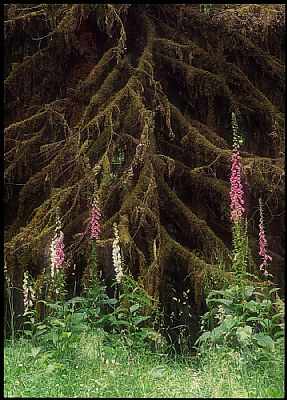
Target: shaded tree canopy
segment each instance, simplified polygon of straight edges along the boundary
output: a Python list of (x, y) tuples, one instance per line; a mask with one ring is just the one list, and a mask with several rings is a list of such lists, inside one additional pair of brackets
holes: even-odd
[(233, 114), (243, 138), (241, 149), (244, 177), (244, 190), (250, 250), (249, 271), (257, 275), (260, 261), (258, 241), (259, 197), (263, 198), (269, 251), (273, 258), (270, 270), (277, 285), (283, 286), (284, 250), (284, 105), (285, 8), (283, 4), (215, 5), (185, 4), (5, 4), (4, 8), (5, 68), (5, 257), (8, 275), (15, 285), (21, 286), (24, 271), (28, 270), (37, 279), (39, 288), (50, 267), (50, 245), (55, 226), (55, 209), (60, 206), (65, 240), (67, 281), (69, 285), (73, 268), (80, 288), (87, 284), (91, 267), (90, 212), (95, 181), (98, 186), (102, 231), (98, 242), (98, 267), (107, 282), (113, 278), (112, 251), (113, 223), (117, 222), (125, 265), (144, 286), (149, 293), (159, 299), (167, 313), (176, 312), (176, 305), (172, 298), (189, 289), (189, 302), (201, 308), (209, 287), (220, 287), (228, 277), (231, 266), (232, 242), (230, 215), (229, 183), (232, 149)]

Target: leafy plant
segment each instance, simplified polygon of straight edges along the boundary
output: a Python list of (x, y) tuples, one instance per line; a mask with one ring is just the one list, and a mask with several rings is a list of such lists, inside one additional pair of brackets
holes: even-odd
[(154, 299), (149, 296), (146, 292), (134, 279), (130, 274), (125, 273), (121, 282), (121, 293), (119, 293), (119, 304), (115, 309), (110, 320), (111, 324), (114, 328), (114, 332), (119, 334), (123, 344), (125, 345), (131, 355), (133, 349), (139, 349), (147, 346), (147, 342), (158, 339), (158, 334), (151, 326), (144, 326), (144, 322), (150, 319), (152, 317), (146, 313), (149, 312), (156, 312), (156, 307)]
[(244, 286), (243, 292), (241, 286), (237, 285), (224, 290), (212, 290), (206, 300), (207, 306), (210, 309), (202, 316), (202, 330), (204, 331), (195, 343), (203, 350), (215, 345), (219, 345), (226, 343), (237, 349), (254, 348), (259, 347), (269, 351), (274, 350), (276, 340), (283, 336), (285, 327), (284, 320), (284, 303), (280, 300), (273, 299), (274, 295), (280, 288), (272, 288), (266, 295), (261, 288), (250, 285)]
[(145, 321), (149, 320), (152, 316), (146, 314), (148, 311), (155, 312), (156, 308), (154, 301), (134, 279), (131, 275), (125, 274), (121, 282), (120, 288), (121, 292), (118, 295), (118, 299), (114, 297), (110, 298), (106, 292), (106, 286), (102, 283), (95, 282), (89, 287), (85, 289), (84, 296), (75, 297), (65, 302), (49, 302), (41, 300), (50, 310), (49, 314), (43, 321), (36, 323), (31, 313), (33, 325), (33, 332), (28, 330), (26, 333), (50, 345), (55, 349), (61, 352), (73, 349), (78, 338), (83, 332), (91, 330), (96, 331), (99, 329), (113, 334), (130, 355), (133, 350), (147, 347), (151, 344), (156, 345), (163, 344), (163, 338), (153, 327), (144, 325)]
[(103, 329), (109, 330), (110, 324), (111, 313), (113, 313), (115, 306), (119, 301), (115, 298), (111, 298), (107, 295), (106, 290), (106, 286), (102, 283), (94, 282), (91, 286), (85, 289), (84, 297), (74, 297), (66, 303), (71, 307), (75, 316), (71, 319), (79, 318), (79, 315), (82, 315), (83, 319), (91, 329), (100, 328), (105, 328)]
[(35, 322), (33, 312), (31, 312), (30, 319), (30, 324), (31, 330), (24, 330), (25, 335), (31, 337), (35, 343), (40, 343), (61, 353), (75, 349), (75, 344), (78, 338), (79, 327), (75, 328), (71, 323), (71, 319), (73, 315), (69, 310), (66, 303), (63, 305), (61, 301), (53, 302), (49, 302), (42, 300), (38, 300), (41, 302), (50, 310), (48, 316), (39, 322)]

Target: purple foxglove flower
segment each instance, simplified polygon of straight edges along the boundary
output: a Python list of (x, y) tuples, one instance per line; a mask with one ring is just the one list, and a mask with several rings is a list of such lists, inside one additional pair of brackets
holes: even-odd
[(95, 198), (92, 205), (92, 209), (91, 228), (91, 238), (92, 240), (94, 238), (99, 239), (101, 231), (100, 222), (99, 223), (101, 215), (101, 214), (97, 198)]

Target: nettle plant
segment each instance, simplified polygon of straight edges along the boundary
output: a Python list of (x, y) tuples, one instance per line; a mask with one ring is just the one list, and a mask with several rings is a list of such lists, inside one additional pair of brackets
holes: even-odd
[[(284, 318), (284, 304), (277, 294), (279, 288), (271, 288), (267, 278), (272, 276), (268, 271), (269, 262), (273, 258), (267, 254), (267, 240), (265, 234), (263, 206), (263, 201), (259, 199), (260, 220), (259, 225), (259, 254), (263, 260), (258, 270), (263, 271), (266, 283), (259, 282), (259, 278), (247, 272), (248, 252), (249, 254), (248, 242), (247, 221), (244, 217), (244, 195), (242, 181), (242, 165), (239, 150), (240, 140), (238, 127), (235, 116), (233, 114), (233, 123), (234, 139), (233, 152), (231, 160), (230, 194), (231, 204), (231, 213), (230, 218), (232, 223), (233, 247), (232, 272), (235, 278), (234, 283), (225, 290), (211, 290), (207, 297), (206, 302), (208, 310), (202, 317), (201, 336), (195, 341), (195, 346), (199, 346), (200, 351), (204, 351), (213, 346), (227, 344), (239, 350), (247, 349), (259, 351), (273, 351), (277, 340), (283, 337), (285, 329)], [(251, 278), (257, 283), (253, 285)]]

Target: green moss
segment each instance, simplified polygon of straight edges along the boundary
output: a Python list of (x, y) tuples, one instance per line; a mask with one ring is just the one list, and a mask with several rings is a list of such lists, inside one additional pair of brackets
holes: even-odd
[(96, 110), (100, 108), (103, 104), (107, 103), (108, 99), (114, 94), (116, 90), (119, 85), (119, 71), (116, 69), (109, 74), (99, 89), (94, 96), (92, 96), (88, 105), (85, 109), (84, 115), (82, 119), (81, 124), (86, 122), (90, 120), (90, 116), (94, 114)]
[(202, 220), (195, 215), (190, 210), (175, 194), (162, 179), (160, 182), (160, 195), (163, 202), (168, 205), (170, 212), (170, 216), (175, 224), (179, 227), (183, 235), (187, 237), (194, 248), (199, 248), (204, 250), (210, 257), (214, 248), (216, 247), (220, 248), (225, 259), (229, 260), (230, 252), (224, 244), (208, 226), (205, 220)]
[(195, 253), (182, 246), (181, 244), (171, 238), (165, 230), (161, 228), (162, 244), (162, 248), (160, 261), (161, 271), (161, 275), (164, 275), (164, 271), (169, 267), (167, 263), (170, 255), (176, 256), (186, 272), (186, 276), (182, 276), (182, 281), (190, 278), (191, 285), (193, 289), (193, 294), (195, 302), (200, 309), (202, 307), (209, 290), (222, 287), (232, 280), (232, 276), (230, 273), (212, 265), (197, 257)]

